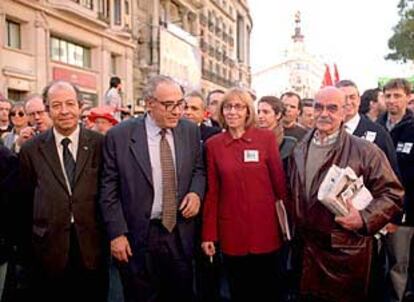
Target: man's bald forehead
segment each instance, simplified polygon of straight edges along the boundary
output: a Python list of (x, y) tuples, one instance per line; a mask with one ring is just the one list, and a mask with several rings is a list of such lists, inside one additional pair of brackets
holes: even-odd
[(328, 86), (321, 89), (316, 93), (315, 98), (316, 100), (327, 99), (338, 101), (338, 102), (343, 103), (345, 102), (345, 95), (343, 91), (337, 88), (332, 86)]

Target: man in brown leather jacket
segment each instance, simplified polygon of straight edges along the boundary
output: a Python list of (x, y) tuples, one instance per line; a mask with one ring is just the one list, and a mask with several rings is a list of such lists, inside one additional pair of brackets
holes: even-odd
[[(288, 206), (297, 234), (303, 243), (302, 272), (300, 288), (304, 301), (316, 301), (355, 302), (368, 300), (368, 289), (371, 267), (373, 236), (401, 211), (402, 196), (404, 192), (402, 187), (381, 150), (371, 143), (346, 133), (343, 126), (345, 96), (339, 89), (332, 87), (325, 87), (317, 93), (314, 106), (315, 112), (316, 129), (310, 132), (296, 148), (289, 162), (289, 181), (291, 189), (291, 199)], [(318, 189), (328, 170), (334, 164), (342, 168), (351, 167), (358, 176), (363, 176), (364, 183), (374, 198), (366, 208), (358, 211), (350, 204), (348, 216), (336, 217), (317, 199)]]

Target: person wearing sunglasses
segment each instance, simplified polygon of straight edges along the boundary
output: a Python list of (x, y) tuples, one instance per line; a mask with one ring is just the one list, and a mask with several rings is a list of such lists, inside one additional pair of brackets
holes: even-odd
[[(298, 144), (289, 160), (287, 171), (291, 197), (287, 206), (296, 235), (302, 241), (303, 251), (301, 264), (302, 270), (300, 285), (301, 301), (351, 302), (362, 301), (377, 301), (370, 298), (369, 288), (372, 263), (374, 235), (400, 213), (404, 191), (388, 160), (380, 149), (370, 142), (349, 134), (344, 128), (343, 123), (346, 113), (345, 102), (346, 94), (338, 88), (329, 86), (321, 89), (316, 95), (314, 104), (315, 120), (315, 128)], [(333, 164), (342, 168), (350, 167), (358, 177), (362, 175), (364, 184), (373, 197), (367, 207), (357, 210), (351, 200), (346, 200), (349, 212), (346, 216), (336, 216), (318, 200), (318, 190), (325, 176)]]
[(28, 119), (24, 111), (24, 105), (21, 101), (13, 105), (10, 111), (9, 116), (10, 122), (13, 126), (12, 130), (8, 133), (4, 135), (3, 141), (5, 146), (14, 152), (18, 153), (20, 148), (16, 143), (20, 135), (22, 129), (28, 126)]

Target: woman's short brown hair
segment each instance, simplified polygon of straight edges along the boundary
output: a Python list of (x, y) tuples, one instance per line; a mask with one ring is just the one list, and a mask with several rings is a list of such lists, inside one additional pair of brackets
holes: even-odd
[(255, 124), (255, 110), (253, 100), (248, 90), (241, 88), (236, 87), (228, 90), (223, 97), (222, 101), (220, 103), (219, 112), (218, 116), (220, 124), (226, 129), (228, 128), (227, 124), (226, 124), (223, 112), (223, 108), (225, 104), (229, 102), (231, 99), (236, 98), (241, 101), (246, 105), (247, 109), (247, 116), (246, 121), (245, 128), (249, 128)]

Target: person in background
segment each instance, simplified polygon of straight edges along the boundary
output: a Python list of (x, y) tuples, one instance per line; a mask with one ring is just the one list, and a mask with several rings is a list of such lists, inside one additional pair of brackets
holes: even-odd
[(271, 130), (275, 135), (280, 154), (281, 159), (284, 161), (292, 152), (295, 145), (296, 145), (297, 139), (293, 137), (285, 135), (282, 120), (284, 112), (284, 108), (282, 102), (277, 97), (271, 96), (264, 96), (259, 99), (258, 106), (257, 123), (259, 128), (263, 128)]
[(344, 110), (345, 114), (344, 121), (344, 129), (350, 134), (357, 136), (377, 145), (384, 153), (389, 161), (390, 164), (396, 174), (399, 175), (399, 172), (396, 154), (391, 137), (383, 127), (372, 121), (364, 116), (359, 114), (358, 112), (361, 102), (358, 89), (355, 83), (349, 80), (340, 80), (335, 86), (341, 90), (345, 95), (345, 105)]
[(412, 90), (408, 103), (407, 108), (413, 112), (414, 114), (414, 93)]
[(389, 235), (387, 247), (389, 250), (390, 272), (390, 278), (393, 286), (391, 292), (393, 301), (413, 301), (408, 299), (414, 299), (414, 259), (413, 255), (414, 235), (414, 134), (414, 115), (408, 108), (408, 103), (411, 93), (411, 85), (406, 79), (396, 78), (389, 81), (384, 85), (383, 90), (387, 111), (378, 118), (377, 122), (388, 130), (391, 136), (397, 156), (398, 165), (403, 185), (405, 190), (404, 205), (404, 215), (396, 231)]
[[(391, 137), (383, 127), (372, 121), (357, 111), (361, 108), (361, 100), (358, 89), (355, 83), (349, 80), (342, 80), (335, 84), (345, 95), (345, 105), (344, 109), (345, 113), (344, 126), (347, 132), (377, 145), (383, 151), (396, 175), (399, 176), (399, 171), (396, 154)], [(371, 270), (370, 299), (375, 301), (386, 300), (387, 292), (387, 271), (386, 264), (387, 262), (385, 237), (378, 234), (373, 241), (373, 249)], [(396, 217), (391, 223), (386, 226), (387, 232), (395, 232), (395, 225), (402, 217)]]
[(5, 133), (3, 137), (4, 145), (15, 153), (19, 153), (20, 147), (17, 143), (20, 133), (20, 131), (28, 125), (28, 119), (25, 113), (24, 108), (24, 103), (20, 102), (14, 104), (11, 109), (9, 114), (10, 118), (10, 121), (13, 126), (12, 130), (8, 133)]
[(122, 85), (121, 80), (119, 77), (115, 76), (110, 78), (110, 87), (107, 91), (104, 98), (105, 102), (105, 106), (108, 106), (112, 108), (115, 118), (119, 121), (121, 121), (122, 103), (122, 99), (121, 95), (122, 91)]
[(303, 127), (299, 125), (297, 121), (302, 109), (301, 105), (301, 99), (299, 95), (293, 92), (284, 92), (280, 98), (285, 109), (285, 112), (283, 118), (284, 131), (286, 136), (293, 136), (299, 141), (304, 137), (307, 132)]
[(220, 244), (229, 278), (231, 301), (278, 301), (279, 291), (278, 270), (276, 265), (279, 257), (278, 252), (282, 245), (283, 240), (277, 218), (275, 201), (285, 198), (285, 179), (275, 136), (270, 130), (256, 129), (255, 124), (255, 110), (251, 96), (246, 90), (239, 88), (232, 88), (225, 94), (219, 107), (218, 116), (226, 131), (210, 138), (206, 144), (208, 187), (202, 218), (202, 248), (207, 256), (212, 257), (216, 254), (216, 243)]
[(126, 121), (112, 128), (105, 137), (103, 172), (100, 191), (100, 202), (102, 215), (110, 241), (112, 255), (119, 265), (124, 292), (125, 301), (176, 301), (189, 302), (194, 300), (193, 281), (193, 258), (195, 246), (196, 217), (199, 211), (205, 188), (205, 178), (201, 149), (199, 129), (194, 123), (181, 118), (185, 103), (181, 88), (171, 77), (159, 75), (150, 79), (143, 93), (146, 102), (148, 113), (142, 117)]
[(15, 189), (18, 184), (17, 182), (18, 168), (18, 160), (16, 154), (4, 146), (0, 145), (0, 301), (20, 301), (18, 300), (14, 300), (15, 296), (14, 285), (14, 255), (15, 236), (14, 232), (15, 220), (15, 215), (19, 214), (16, 210), (15, 203), (16, 195)]
[(301, 108), (302, 106), (302, 109), (298, 119), (299, 125), (300, 125), (307, 130), (313, 129), (314, 127), (315, 122), (314, 117), (314, 109), (313, 105), (314, 101), (313, 99), (306, 98), (308, 99), (302, 99), (301, 104), (302, 102)]
[(60, 80), (48, 84), (43, 91), (44, 102), (53, 122), (53, 128), (45, 131), (23, 145), (19, 154), (21, 178), (20, 183), (22, 195), (19, 199), (21, 203), (22, 246), (28, 249), (33, 270), (32, 282), (33, 300), (40, 301), (107, 301), (107, 248), (98, 206), (98, 178), (101, 162), (103, 136), (95, 132), (79, 126), (81, 96), (77, 87), (68, 82)]
[(87, 129), (91, 129), (95, 126), (94, 125), (90, 120), (89, 118), (88, 118), (92, 108), (92, 106), (88, 105), (82, 105), (81, 110), (81, 114), (80, 119), (81, 125)]
[[(296, 146), (288, 164), (288, 175), (290, 194), (287, 205), (295, 233), (303, 243), (302, 270), (300, 285), (301, 301), (348, 302), (358, 302), (371, 301), (368, 296), (374, 235), (400, 213), (404, 191), (384, 154), (376, 145), (347, 133), (342, 125), (345, 114), (345, 94), (338, 88), (328, 86), (320, 90), (315, 97), (315, 128)], [(344, 216), (336, 216), (318, 200), (318, 190), (328, 170), (334, 164), (342, 168), (350, 167), (357, 175), (363, 177), (364, 184), (373, 196), (373, 200), (362, 210), (357, 210), (348, 199), (349, 214)]]
[(197, 91), (193, 91), (186, 95), (185, 100), (184, 114), (183, 115), (185, 118), (192, 121), (198, 125), (200, 129), (201, 139), (202, 142), (206, 142), (208, 138), (222, 131), (219, 127), (208, 126), (203, 123), (204, 121), (207, 107), (205, 102), (201, 94)]
[(37, 135), (46, 131), (51, 128), (53, 123), (46, 109), (42, 96), (35, 94), (27, 96), (24, 102), (24, 109), (29, 122), (29, 126), (22, 129), (20, 133), (19, 137), (16, 143), (18, 146), (22, 146), (26, 141)]
[(94, 126), (92, 129), (104, 135), (114, 126), (119, 123), (118, 122), (114, 117), (111, 110), (109, 108), (103, 107), (96, 107), (91, 109), (89, 114), (88, 119)]
[(359, 113), (362, 115), (364, 115), (373, 122), (376, 122), (377, 118), (385, 112), (386, 110), (385, 104), (382, 91), (378, 88), (373, 89), (369, 89), (364, 92), (361, 96), (360, 100)]
[(11, 102), (4, 97), (4, 96), (0, 94), (0, 138), (2, 138), (3, 134), (10, 131), (12, 129), (12, 125), (10, 123), (9, 116), (10, 110), (12, 106)]
[(207, 125), (216, 127), (221, 128), (221, 127), (218, 120), (218, 108), (224, 94), (224, 91), (220, 89), (216, 89), (209, 92), (206, 99), (207, 101), (207, 112), (209, 113), (209, 117), (206, 122)]

